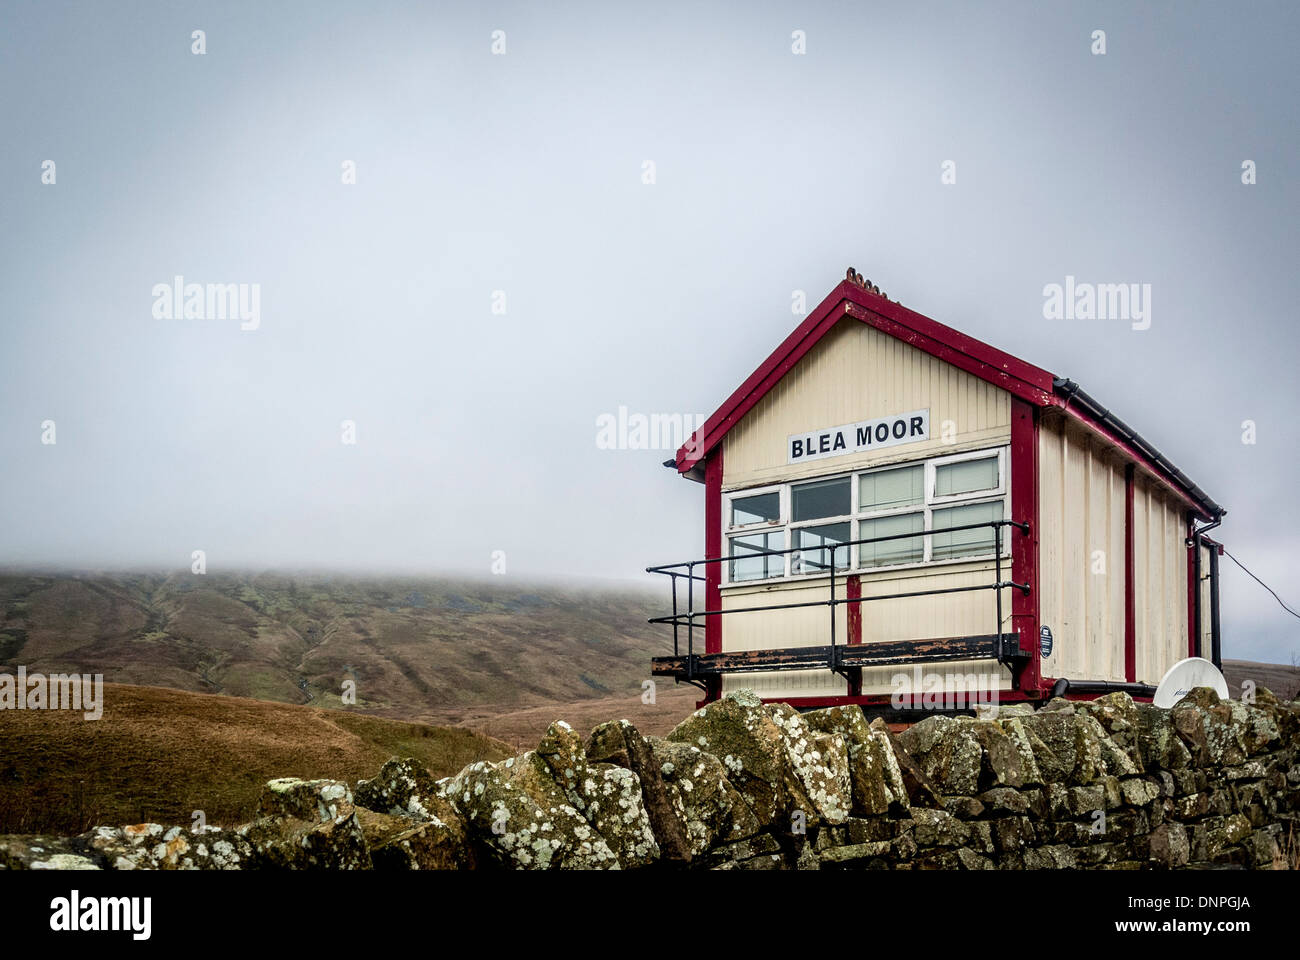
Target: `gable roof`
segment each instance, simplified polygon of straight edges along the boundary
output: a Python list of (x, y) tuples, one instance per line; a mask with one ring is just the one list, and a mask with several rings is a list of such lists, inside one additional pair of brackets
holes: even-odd
[(971, 374), (1036, 407), (1061, 409), (1166, 485), (1201, 519), (1212, 520), (1227, 513), (1160, 453), (1081, 390), (1078, 385), (911, 310), (887, 298), (850, 268), (846, 277), (699, 428), (678, 451), (672, 465), (682, 474), (699, 479), (699, 468), (729, 432), (844, 316), (852, 317)]

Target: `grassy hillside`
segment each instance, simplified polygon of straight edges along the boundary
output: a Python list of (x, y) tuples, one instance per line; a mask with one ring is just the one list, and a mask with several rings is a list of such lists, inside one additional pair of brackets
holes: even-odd
[(441, 728), (344, 712), (146, 687), (105, 684), (103, 718), (89, 722), (73, 711), (0, 711), (0, 833), (77, 833), (94, 824), (123, 824), (150, 821), (189, 825), (193, 810), (203, 810), (209, 824), (235, 824), (251, 819), (261, 787), (269, 779), (285, 776), (338, 778), (351, 782), (374, 774), (391, 755), (418, 757), (437, 777), (449, 775), (479, 759), (496, 760), (514, 753), (504, 743), (470, 730)]
[(1278, 696), (1287, 699), (1300, 698), (1300, 666), (1262, 663), (1248, 661), (1224, 659), (1222, 663), (1223, 673), (1233, 699), (1241, 697), (1244, 681), (1249, 680), (1254, 682), (1257, 687), (1266, 687)]
[(503, 741), (519, 752), (535, 747), (553, 720), (562, 719), (584, 735), (601, 722), (628, 719), (642, 734), (664, 736), (690, 715), (703, 695), (698, 688), (685, 684), (674, 686), (670, 680), (660, 680), (655, 705), (643, 704), (638, 697), (613, 697), (562, 703), (550, 703), (513, 710), (451, 718), (447, 720)]
[(0, 670), (24, 664), (31, 670), (102, 673), (108, 682), (149, 685), (338, 708), (345, 680), (355, 681), (356, 709), (385, 716), (426, 719), (489, 704), (494, 713), (546, 703), (638, 695), (652, 654), (670, 649), (664, 630), (645, 623), (646, 617), (663, 612), (658, 594), (523, 586), (513, 582), (312, 576), (192, 574), (31, 575), (0, 572)]

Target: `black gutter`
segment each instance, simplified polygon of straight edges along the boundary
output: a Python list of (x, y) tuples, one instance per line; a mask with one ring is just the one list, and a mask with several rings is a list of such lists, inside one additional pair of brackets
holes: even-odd
[(1110, 429), (1167, 473), (1211, 518), (1222, 518), (1228, 511), (1214, 501), (1184, 473), (1130, 427), (1103, 407), (1074, 381), (1058, 377), (1053, 380), (1054, 390), (1068, 402), (1075, 402), (1097, 421)]
[(1148, 684), (1106, 681), (1083, 681), (1060, 678), (1055, 683), (1050, 692), (1050, 698), (1064, 697), (1067, 692), (1104, 694), (1114, 692), (1125, 692), (1133, 696), (1154, 697), (1157, 687)]

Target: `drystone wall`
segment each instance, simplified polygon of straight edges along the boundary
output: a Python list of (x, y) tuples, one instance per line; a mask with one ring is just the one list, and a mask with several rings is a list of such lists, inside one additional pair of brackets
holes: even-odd
[(192, 830), (155, 824), (97, 828), (77, 838), (0, 836), (0, 868), (169, 869), (923, 869), (1125, 869), (1223, 866), (1294, 869), (1300, 836), (1300, 702), (1286, 703), (1261, 689), (1252, 704), (1222, 700), (1200, 687), (1169, 711), (1136, 703), (1120, 692), (1089, 702), (1053, 701), (1037, 711), (1022, 704), (974, 718), (930, 717), (897, 735), (853, 706), (802, 713), (740, 691), (693, 713), (664, 738), (642, 736), (628, 720), (602, 724), (584, 741), (567, 723), (554, 722), (536, 749), (498, 763), (476, 763), (440, 781), (413, 761), (393, 758), (372, 779), (359, 782), (274, 780), (264, 787), (257, 819), (239, 828)]

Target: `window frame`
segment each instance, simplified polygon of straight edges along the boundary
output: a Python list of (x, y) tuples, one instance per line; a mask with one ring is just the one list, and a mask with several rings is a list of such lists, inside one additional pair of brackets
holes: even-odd
[[(788, 516), (788, 502), (790, 495), (789, 491), (782, 488), (789, 485), (770, 484), (765, 486), (734, 491), (724, 495), (723, 528), (725, 532), (733, 534), (739, 532), (785, 525), (784, 517)], [(779, 518), (775, 521), (757, 521), (747, 524), (731, 525), (730, 520), (732, 513), (732, 501), (739, 499), (745, 499), (774, 492), (779, 493)]]
[(942, 506), (972, 502), (976, 500), (996, 499), (1005, 495), (1008, 481), (1006, 466), (1007, 456), (1007, 447), (997, 448), (998, 476), (999, 481), (996, 487), (940, 497), (936, 495), (938, 467), (956, 463), (977, 460), (991, 459), (989, 450), (971, 451), (953, 455), (933, 458), (926, 461), (925, 496), (926, 506)]
[[(835, 474), (829, 476), (814, 478), (807, 478), (783, 484), (788, 489), (789, 512), (782, 515), (790, 518), (783, 524), (788, 532), (787, 548), (795, 548), (798, 530), (847, 522), (849, 526), (849, 539), (853, 540), (854, 522), (856, 518), (857, 498), (856, 484), (853, 474)], [(850, 513), (799, 521), (793, 521), (794, 488), (810, 484), (847, 478), (849, 483), (850, 493)], [(801, 577), (830, 576), (828, 571), (792, 573), (793, 554), (786, 554), (785, 577)], [(847, 566), (842, 570), (846, 573), (852, 569), (857, 547), (851, 548)], [(826, 548), (810, 548), (810, 552), (822, 550)]]
[[(732, 539), (761, 532), (766, 533), (780, 531), (788, 535), (788, 523), (783, 519), (789, 515), (791, 495), (787, 484), (769, 484), (763, 486), (734, 491), (723, 495), (723, 528), (724, 558), (720, 564), (722, 571), (721, 584), (745, 584), (781, 582), (789, 576), (789, 554), (782, 556), (782, 573), (775, 577), (732, 579), (732, 565), (737, 559), (732, 552)], [(778, 502), (779, 516), (776, 521), (760, 521), (732, 526), (730, 522), (733, 511), (732, 502), (736, 500), (776, 492), (779, 496)]]
[[(837, 576), (859, 575), (920, 569), (994, 559), (994, 552), (933, 559), (933, 513), (939, 509), (1001, 501), (1004, 520), (1012, 517), (1009, 469), (1009, 444), (994, 446), (808, 477), (723, 492), (722, 518), (723, 568), (720, 582), (722, 586), (764, 586), (830, 577), (829, 571), (791, 573), (793, 553), (784, 553), (781, 574), (769, 577), (732, 580), (732, 538), (761, 531), (783, 531), (785, 549), (794, 548), (800, 529), (847, 522), (850, 526), (850, 541), (861, 538), (861, 521), (921, 513), (923, 558), (902, 563), (861, 566), (860, 545), (852, 545), (847, 567), (835, 570)], [(923, 467), (922, 501), (901, 506), (864, 511), (860, 502), (860, 478), (871, 474), (915, 466)], [(796, 521), (792, 521), (793, 491), (796, 486), (847, 478), (850, 486), (850, 514)], [(996, 488), (940, 497), (934, 495), (938, 466), (970, 460), (990, 459), (996, 456), (999, 481)], [(780, 519), (731, 526), (733, 500), (774, 492), (779, 494)], [(1011, 557), (1011, 537), (1002, 537), (1002, 557)]]

